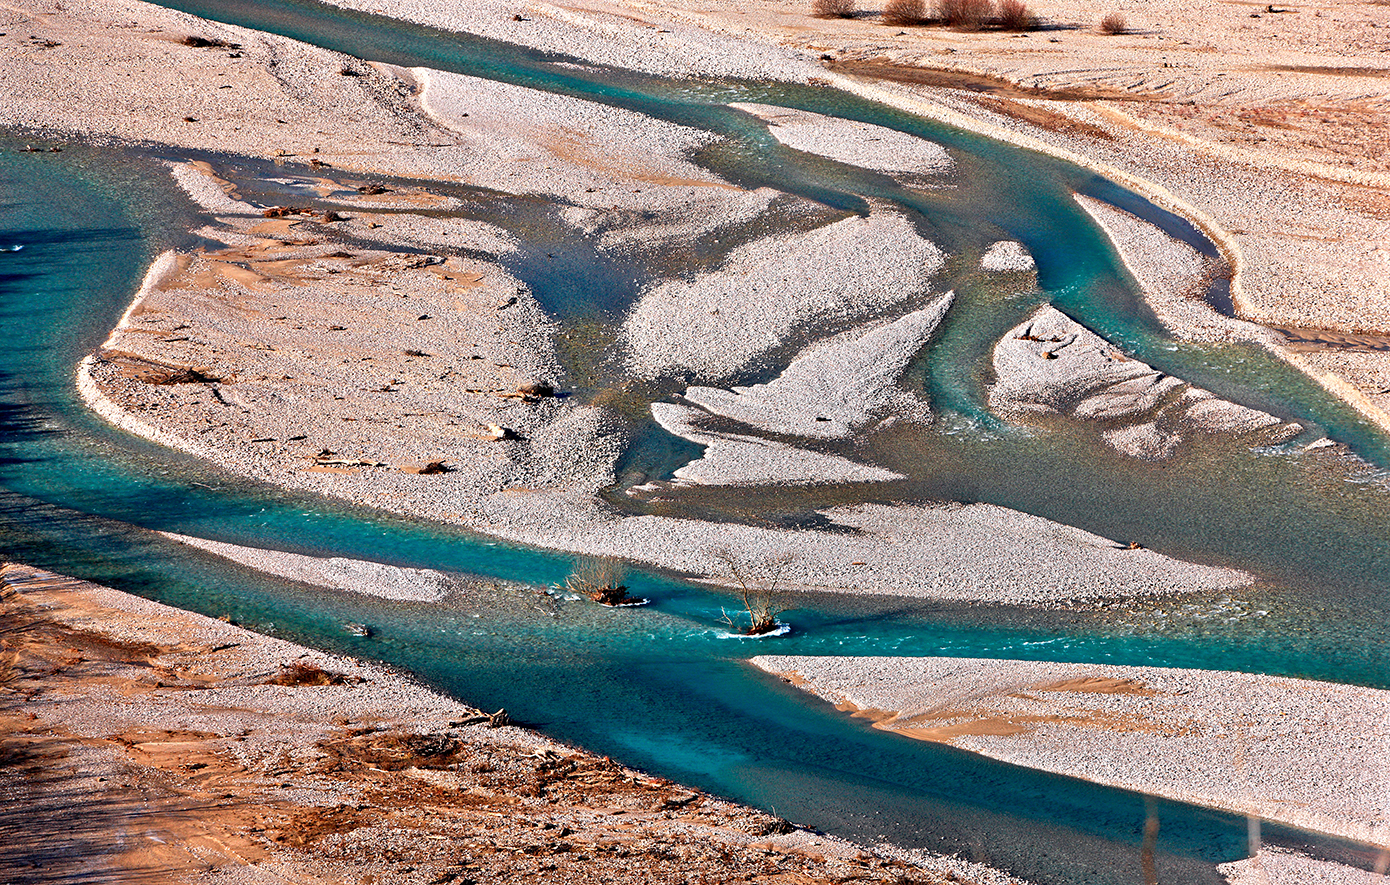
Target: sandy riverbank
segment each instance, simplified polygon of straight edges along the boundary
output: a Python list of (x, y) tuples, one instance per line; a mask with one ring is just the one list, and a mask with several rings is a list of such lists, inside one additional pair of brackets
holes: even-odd
[[(627, 425), (617, 409), (516, 394), (528, 380), (564, 384), (559, 331), (500, 260), (514, 241), (496, 226), (389, 214), (387, 202), (359, 201), (346, 223), (307, 217), (266, 221), (197, 168), (179, 166), (180, 183), (223, 222), (206, 230), (225, 250), (169, 257), (84, 377), (84, 392), (108, 417), (135, 432), (197, 452), (249, 475), (396, 510), (467, 523), (500, 535), (575, 550), (610, 552), (717, 579), (710, 532), (754, 552), (804, 551), (795, 573), (803, 586), (976, 601), (1054, 603), (1085, 597), (1241, 587), (1248, 575), (1193, 566), (1000, 508), (841, 507), (820, 512), (837, 531), (814, 533), (657, 516), (623, 517), (590, 495), (611, 482)], [(20, 124), (140, 140), (155, 132), (172, 144), (319, 160), (321, 193), (345, 194), (381, 172), (450, 178), (512, 194), (561, 193), (569, 223), (614, 253), (650, 236), (666, 244), (760, 217), (777, 199), (694, 172), (682, 154), (701, 144), (693, 134), (510, 88), (472, 96), (483, 84), (426, 72), (377, 68), (287, 41), (211, 25), (144, 6), (71, 3), (6, 14), (55, 46), (12, 40), (2, 103)], [(1377, 253), (1347, 257), (1382, 227), (1365, 198), (1380, 185), (1357, 172), (1283, 162), (1260, 170), (1260, 155), (1205, 148), (1188, 137), (1145, 141), (1134, 133), (1153, 132), (1094, 94), (1080, 99), (925, 92), (917, 86), (854, 87), (917, 108), (930, 99), (939, 115), (1090, 160), (1207, 227), (1237, 271), (1236, 301), (1251, 318), (1338, 328), (1349, 317), (1378, 317)], [(916, 265), (889, 295), (927, 291), (937, 259), (926, 241), (907, 241)], [(139, 75), (128, 84), (98, 78), (78, 89), (81, 72), (114, 56)], [(438, 262), (397, 251), (390, 244), (466, 246), (471, 254)], [(744, 270), (737, 250), (709, 267), (707, 297)], [(565, 32), (580, 13), (546, 10), (546, 27), (568, 40), (596, 31), (590, 24)], [(1119, 248), (1157, 249), (1113, 216), (1104, 222)], [(385, 197), (437, 208), (449, 199), (422, 189)], [(519, 135), (506, 125), (518, 109), (548, 124)], [(511, 162), (550, 167), (549, 184), (516, 174)], [(197, 32), (244, 48), (189, 46), (181, 36)], [(617, 42), (633, 34), (605, 13), (602, 22)], [(795, 141), (826, 156), (847, 156), (841, 146)], [(798, 75), (834, 77), (800, 58)], [(690, 73), (734, 73), (707, 60)], [(1279, 218), (1303, 224), (1292, 245)], [(187, 90), (182, 77), (230, 89)], [(625, 149), (610, 157), (602, 147), (621, 136)], [(1150, 297), (1178, 299), (1181, 282)], [(861, 75), (899, 72), (841, 65)], [(1144, 283), (1144, 254), (1129, 264)], [(722, 355), (742, 366), (750, 357), (741, 351)], [(556, 126), (570, 133), (562, 141), (545, 137)], [(347, 242), (374, 237), (382, 249)], [(172, 381), (192, 369), (204, 380)]]
[(1390, 751), (1390, 692), (1328, 683), (1217, 671), (952, 658), (851, 658), (763, 656), (752, 660), (758, 667), (783, 675), (848, 712), (874, 720), (877, 727), (918, 739), (944, 742), (1008, 762), (1251, 815), (1381, 845), (1390, 850), (1390, 827), (1386, 823), (1390, 771), (1383, 762)]
[[(1217, 243), (1233, 276), (1232, 293), (1241, 318), (1270, 325), (1377, 334), (1390, 330), (1390, 213), (1390, 124), (1384, 7), (1373, 2), (1318, 3), (1265, 10), (1249, 2), (1115, 2), (1104, 8), (1076, 0), (1029, 3), (1043, 28), (1020, 34), (885, 25), (878, 3), (861, 3), (854, 19), (816, 19), (801, 0), (756, 0), (733, 9), (681, 0), (621, 0), (631, 9), (817, 56), (828, 69), (828, 82), (928, 116), (1052, 153), (1093, 168), (1198, 224)], [(1386, 357), (1383, 350), (1327, 340), (1315, 356), (1292, 352), (1260, 333), (1258, 339), (1383, 427), (1390, 427)], [(1124, 17), (1129, 32), (1113, 37), (1098, 32), (1099, 18), (1112, 11)], [(1190, 323), (1170, 323), (1179, 336), (1194, 330)]]
[(930, 870), (914, 867), (621, 766), (514, 726), (492, 727), (487, 714), (434, 693), (388, 670), (317, 652), (105, 588), (8, 563), (0, 569), (0, 871), (14, 884), (77, 880), (182, 882), (374, 882), (392, 885), (539, 880), (576, 882), (765, 881), (1006, 882), (999, 874), (944, 861)]

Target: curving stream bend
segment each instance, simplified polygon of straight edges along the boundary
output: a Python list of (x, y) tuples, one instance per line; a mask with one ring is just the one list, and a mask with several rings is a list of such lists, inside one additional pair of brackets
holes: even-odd
[[(638, 575), (633, 589), (657, 604), (624, 613), (553, 601), (533, 590), (563, 579), (569, 559), (437, 526), (256, 486), (197, 460), (121, 435), (84, 410), (72, 387), (73, 366), (114, 326), (152, 255), (186, 242), (198, 219), (151, 152), (73, 145), (61, 156), (21, 153), (0, 141), (0, 243), (26, 247), (0, 256), (0, 303), (11, 339), (0, 361), (0, 554), (325, 648), (392, 663), (457, 696), (627, 762), (855, 839), (958, 853), (1038, 883), (1137, 882), (1145, 819), (1159, 816), (1158, 867), (1164, 881), (1221, 882), (1214, 865), (1246, 856), (1246, 821), (1234, 816), (995, 763), (948, 747), (905, 741), (851, 720), (741, 663), (751, 651), (711, 629), (725, 597), (658, 575)], [(1198, 347), (1171, 342), (1142, 304), (1104, 237), (1070, 199), (1078, 191), (1129, 209), (1210, 250), (1190, 226), (1082, 169), (914, 118), (841, 92), (779, 84), (667, 82), (617, 71), (585, 73), (507, 46), (291, 0), (223, 4), (193, 1), (161, 5), (305, 40), (363, 58), (484, 76), (618, 105), (724, 135), (723, 149), (694, 159), (736, 183), (782, 189), (851, 212), (883, 199), (907, 208), (922, 231), (954, 253), (1007, 237), (1023, 241), (1038, 260), (1040, 292), (1012, 302), (960, 278), (961, 302), (913, 375), (932, 400), (943, 432), (888, 442), (879, 455), (892, 464), (934, 466), (909, 472), (913, 498), (994, 502), (1189, 559), (1251, 570), (1260, 583), (1228, 598), (1137, 603), (1123, 612), (966, 605), (808, 595), (788, 617), (797, 627), (776, 653), (952, 655), (1233, 669), (1390, 687), (1390, 652), (1383, 634), (1390, 570), (1388, 442), (1323, 390), (1252, 347)], [(1164, 467), (1087, 457), (1097, 441), (1083, 436), (1024, 437), (999, 431), (983, 404), (977, 366), (1001, 331), (1049, 300), (1151, 364), (1235, 400), (1300, 422), (1350, 447), (1360, 458), (1315, 459), (1294, 445), (1271, 451), (1197, 450)], [(761, 124), (724, 106), (731, 100), (778, 104), (889, 126), (945, 144), (963, 170), (952, 199), (778, 147)], [(257, 546), (392, 562), (498, 579), (494, 590), (426, 605), (327, 594), (238, 568), (162, 540), (157, 529)], [(1370, 868), (1371, 849), (1282, 827), (1266, 827), (1265, 839)], [(556, 315), (593, 309), (525, 262), (515, 268)], [(786, 514), (825, 506), (824, 492), (768, 496), (759, 506)], [(372, 624), (372, 637), (348, 636), (343, 622)], [(639, 460), (663, 462), (656, 436)], [(219, 158), (255, 178), (253, 160)], [(596, 289), (612, 269), (594, 267)]]

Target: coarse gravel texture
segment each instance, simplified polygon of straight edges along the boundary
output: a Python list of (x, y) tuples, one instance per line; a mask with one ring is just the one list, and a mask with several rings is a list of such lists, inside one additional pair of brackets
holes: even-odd
[(767, 122), (771, 133), (780, 143), (790, 148), (863, 168), (887, 173), (927, 175), (948, 171), (954, 164), (946, 149), (932, 141), (880, 126), (795, 109), (763, 104), (734, 103), (730, 106), (745, 111)]
[(620, 516), (574, 495), (531, 493), (493, 495), (484, 506), (493, 533), (558, 549), (612, 556), (650, 563), (718, 584), (731, 583), (720, 551), (735, 550), (747, 560), (771, 562), (789, 553), (794, 558), (781, 572), (785, 589), (1013, 604), (1058, 605), (1078, 600), (1218, 591), (1249, 585), (1253, 579), (1245, 572), (1188, 563), (1145, 549), (1127, 549), (1121, 543), (1028, 514), (984, 504), (900, 505), (864, 504), (817, 510), (827, 523), (820, 529), (790, 529), (662, 516)]
[(1244, 860), (1223, 864), (1218, 867), (1230, 885), (1377, 885), (1384, 880), (1384, 873), (1358, 869), (1334, 862), (1312, 858), (1301, 853), (1277, 847), (1263, 847), (1255, 856)]
[(622, 333), (630, 372), (640, 377), (675, 376), (715, 382), (760, 365), (761, 358), (777, 349), (792, 331), (828, 327), (875, 314), (923, 293), (944, 262), (940, 249), (922, 237), (904, 215), (881, 208), (866, 218), (850, 217), (804, 233), (767, 236), (736, 248), (718, 268), (686, 278), (661, 282), (645, 290), (623, 322)]
[(826, 657), (761, 656), (752, 662), (765, 670), (794, 677), (798, 685), (835, 703), (870, 712), (880, 728), (927, 740), (937, 740), (1008, 762), (1264, 818), (1381, 845), (1390, 840), (1390, 764), (1390, 691), (1296, 679), (1218, 671), (962, 658)]
[(1166, 328), (1177, 337), (1192, 341), (1214, 341), (1240, 339), (1270, 340), (1270, 332), (1259, 326), (1222, 316), (1204, 300), (1206, 284), (1222, 269), (1219, 261), (1204, 256), (1191, 246), (1164, 233), (1160, 228), (1133, 215), (1083, 195), (1075, 195), (1076, 201), (1106, 233), (1130, 272), (1139, 284), (1146, 302)]
[[(437, 129), (421, 118), (409, 88), (353, 58), (288, 39), (217, 23), (132, 0), (65, 0), (60, 4), (36, 0), (21, 0), (0, 10), (0, 55), (4, 60), (4, 75), (0, 77), (0, 119), (19, 129), (265, 156), (312, 157), (344, 167), (390, 165), (403, 174), (430, 169), (432, 153), (416, 146), (437, 139)], [(208, 45), (189, 45), (188, 38), (197, 38)]]
[(612, 67), (675, 78), (706, 77), (805, 82), (819, 73), (819, 67), (804, 55), (733, 36), (717, 35), (668, 19), (658, 5), (638, 12), (605, 1), (556, 4), (510, 0), (473, 0), (467, 4), (441, 3), (430, 0), (333, 0), (331, 4), (541, 50), (584, 66)]
[(930, 422), (929, 406), (895, 386), (910, 361), (925, 347), (949, 310), (955, 295), (949, 292), (925, 308), (868, 329), (857, 329), (811, 345), (797, 355), (777, 378), (764, 384), (727, 389), (688, 387), (682, 398), (711, 414), (736, 421), (765, 432), (819, 439), (847, 438), (866, 429), (876, 418), (905, 418), (925, 424)]
[(996, 378), (989, 395), (990, 408), (1006, 416), (1058, 414), (1102, 424), (1106, 441), (1125, 454), (1149, 460), (1162, 460), (1174, 454), (1186, 434), (1226, 434), (1251, 439), (1257, 444), (1282, 443), (1302, 431), (1301, 425), (1285, 422), (1269, 414), (1220, 399), (1130, 357), (1055, 308), (1046, 305), (1008, 333), (995, 346), (993, 361)]
[(703, 429), (701, 419), (708, 417), (709, 413), (686, 405), (658, 402), (651, 405), (652, 416), (662, 428), (675, 435), (705, 447), (703, 455), (673, 471), (674, 484), (715, 485), (808, 485), (865, 482), (882, 482), (903, 479), (902, 475), (886, 469), (856, 462), (847, 458), (744, 434)]
[(402, 601), (431, 602), (443, 598), (451, 588), (451, 581), (443, 574), (433, 570), (401, 567), (341, 557), (320, 557), (248, 547), (161, 531), (161, 536), (257, 570), (294, 581), (337, 590)]
[(0, 569), (0, 650), (9, 677), (0, 698), (0, 825), (25, 837), (0, 842), (0, 876), (7, 882), (61, 881), (261, 883), (270, 882), (374, 882), (383, 885), (422, 885), (454, 881), (562, 881), (576, 883), (781, 880), (828, 882), (1002, 882), (1006, 877), (947, 858), (896, 859), (619, 765), (432, 692), (397, 672), (259, 635), (231, 624), (9, 562)]
[(1034, 270), (1036, 265), (1033, 257), (1022, 244), (1015, 241), (999, 241), (992, 244), (983, 255), (981, 261), (981, 269), (992, 272), (1022, 272)]
[[(631, 188), (633, 184), (679, 184), (687, 190), (741, 190), (684, 159), (716, 138), (708, 132), (664, 122), (640, 113), (600, 103), (475, 77), (417, 68), (410, 71), (418, 86), (421, 109), (430, 117), (459, 136), (453, 154), (455, 175), (469, 183), (510, 193), (556, 195), (633, 208), (649, 206), (655, 195)], [(544, 165), (544, 175), (536, 175), (537, 164)], [(602, 187), (602, 195), (586, 197)]]

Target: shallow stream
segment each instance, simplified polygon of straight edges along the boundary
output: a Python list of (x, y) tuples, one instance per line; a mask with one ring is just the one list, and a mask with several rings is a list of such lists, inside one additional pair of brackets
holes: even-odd
[[(1182, 598), (1066, 610), (807, 595), (788, 616), (793, 634), (761, 642), (720, 638), (716, 620), (728, 597), (657, 575), (635, 575), (632, 586), (655, 605), (616, 612), (542, 593), (569, 572), (568, 558), (250, 484), (193, 459), (114, 432), (82, 407), (72, 386), (74, 364), (106, 338), (155, 253), (186, 242), (199, 219), (160, 166), (143, 153), (69, 144), (63, 154), (18, 153), (19, 140), (0, 140), (0, 250), (0, 283), (0, 308), (11, 337), (0, 363), (0, 554), (330, 649), (399, 665), (452, 694), (618, 759), (851, 838), (958, 853), (1040, 883), (1137, 882), (1146, 816), (1159, 815), (1158, 865), (1162, 881), (1220, 882), (1213, 865), (1246, 855), (1244, 819), (1026, 770), (878, 732), (740, 662), (752, 653), (949, 655), (1201, 667), (1282, 674), (1390, 687), (1390, 654), (1384, 634), (1390, 555), (1388, 443), (1351, 410), (1279, 362), (1251, 348), (1183, 346), (1168, 339), (1141, 304), (1106, 240), (1069, 198), (1077, 190), (1137, 211), (1209, 249), (1190, 227), (1082, 169), (933, 124), (834, 90), (760, 84), (668, 82), (614, 71), (577, 71), (527, 51), (289, 0), (236, 3), (235, 17), (215, 2), (167, 2), (163, 5), (281, 33), (366, 58), (487, 76), (606, 101), (724, 134), (724, 147), (698, 159), (739, 183), (771, 186), (853, 212), (873, 197), (906, 206), (928, 236), (959, 256), (938, 282), (962, 293), (948, 324), (907, 379), (933, 400), (935, 424), (874, 437), (869, 454), (912, 478), (872, 493), (884, 501), (939, 499), (994, 502), (1188, 559), (1243, 568), (1260, 577), (1257, 586), (1219, 598)], [(1325, 433), (1359, 455), (1209, 445), (1156, 466), (1110, 453), (1093, 435), (1067, 428), (1025, 433), (1002, 426), (983, 409), (981, 362), (999, 334), (1048, 299), (1149, 363), (1229, 398), (1306, 423), (1304, 442)], [(779, 148), (760, 123), (720, 105), (748, 100), (811, 109), (910, 131), (946, 145), (958, 163), (949, 190), (908, 190), (890, 179)], [(431, 605), (388, 602), (291, 585), (166, 542), (152, 528), (252, 545), (421, 566), (497, 579), (498, 585)], [(998, 292), (967, 269), (986, 244), (1007, 236), (1023, 241), (1038, 259), (1040, 292)], [(738, 507), (772, 520), (793, 520), (813, 508), (874, 497), (862, 489), (741, 494)], [(515, 270), (558, 315), (620, 309), (624, 299), (582, 304), (525, 260)], [(1371, 852), (1337, 841), (1267, 826), (1265, 838), (1369, 866)], [(733, 512), (733, 502), (712, 491), (689, 501), (712, 512)], [(666, 464), (656, 432), (632, 462)], [(618, 273), (593, 261), (593, 290)], [(344, 623), (370, 624), (372, 637), (350, 636)]]

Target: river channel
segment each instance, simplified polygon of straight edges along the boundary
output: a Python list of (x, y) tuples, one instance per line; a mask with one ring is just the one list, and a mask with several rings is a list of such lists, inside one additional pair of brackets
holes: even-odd
[[(792, 634), (758, 643), (722, 638), (716, 620), (728, 597), (657, 574), (634, 574), (632, 588), (655, 604), (620, 613), (544, 594), (570, 570), (570, 558), (461, 531), (255, 485), (198, 460), (118, 433), (85, 410), (73, 387), (74, 367), (114, 326), (154, 254), (189, 243), (199, 215), (174, 186), (155, 151), (69, 144), (62, 154), (19, 153), (20, 139), (0, 138), (0, 247), (24, 246), (0, 255), (0, 305), (11, 340), (0, 358), (0, 554), (323, 648), (394, 664), (453, 695), (620, 760), (856, 840), (957, 853), (1042, 884), (1138, 882), (1145, 820), (1159, 816), (1158, 867), (1162, 881), (1221, 882), (1214, 865), (1246, 856), (1244, 818), (992, 762), (975, 755), (880, 733), (742, 663), (751, 653), (949, 655), (1245, 670), (1390, 688), (1390, 652), (1384, 634), (1390, 573), (1390, 444), (1351, 409), (1255, 347), (1186, 345), (1171, 340), (1143, 306), (1115, 254), (1069, 196), (1080, 191), (1139, 213), (1205, 250), (1211, 245), (1182, 221), (1084, 170), (831, 90), (778, 84), (675, 82), (588, 66), (583, 71), (526, 50), (302, 2), (263, 0), (227, 5), (196, 0), (161, 4), (380, 61), (473, 74), (605, 102), (718, 133), (720, 147), (693, 158), (740, 185), (775, 187), (850, 213), (883, 199), (909, 210), (922, 232), (956, 255), (1005, 237), (1021, 240), (1038, 260), (1038, 291), (1006, 297), (954, 264), (939, 282), (961, 293), (949, 322), (910, 374), (938, 414), (930, 431), (876, 439), (874, 456), (909, 476), (890, 500), (977, 500), (1025, 511), (1190, 560), (1247, 569), (1258, 583), (1222, 596), (1137, 602), (1122, 608), (1043, 609), (806, 594), (788, 614)], [(982, 363), (997, 336), (1047, 300), (1153, 365), (1232, 399), (1303, 423), (1309, 430), (1290, 445), (1256, 451), (1225, 445), (1194, 447), (1164, 466), (1098, 455), (1099, 441), (1087, 433), (1013, 434), (984, 409)], [(798, 107), (908, 131), (947, 146), (957, 165), (951, 192), (906, 188), (885, 177), (781, 149), (756, 120), (725, 107), (734, 100)], [(497, 581), (436, 604), (403, 603), (325, 592), (263, 576), (164, 541), (153, 529), (259, 546), (433, 568)], [(608, 283), (627, 276), (594, 260), (583, 288), (527, 260), (553, 244), (525, 241), (514, 271), (558, 318), (624, 310), (633, 293)], [(1266, 827), (1266, 839), (1369, 868), (1369, 849), (1287, 828)], [(839, 502), (835, 490), (743, 496), (739, 506), (786, 518)], [(655, 432), (628, 457), (629, 467), (658, 475), (678, 447)], [(257, 162), (228, 156), (218, 160), (253, 181)], [(1303, 447), (1324, 434), (1346, 447), (1335, 454)], [(344, 623), (371, 624), (371, 637), (351, 636)], [(701, 505), (715, 513), (728, 504), (712, 493)]]

